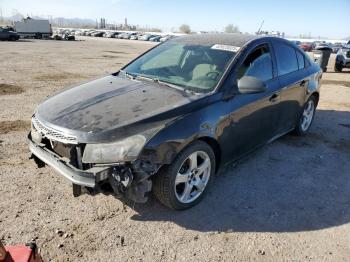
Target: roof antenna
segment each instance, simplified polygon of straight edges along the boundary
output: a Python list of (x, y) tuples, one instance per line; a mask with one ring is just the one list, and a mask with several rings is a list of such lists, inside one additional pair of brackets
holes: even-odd
[(261, 29), (264, 23), (264, 20), (263, 20), (258, 30), (257, 35), (260, 35)]

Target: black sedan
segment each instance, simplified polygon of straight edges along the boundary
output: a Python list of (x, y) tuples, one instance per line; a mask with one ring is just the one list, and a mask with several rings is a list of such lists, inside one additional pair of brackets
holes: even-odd
[(5, 40), (14, 41), (19, 40), (20, 37), (18, 33), (11, 31), (5, 28), (1, 28), (0, 26), (0, 40)]
[(286, 40), (272, 37), (261, 37), (238, 34), (209, 34), (179, 37), (168, 41), (153, 48), (131, 62), (118, 72), (64, 91), (48, 99), (38, 106), (32, 118), (32, 129), (28, 137), (30, 149), (37, 164), (41, 167), (47, 164), (72, 182), (74, 196), (80, 195), (81, 185), (95, 191), (109, 189), (136, 202), (145, 202), (151, 189), (160, 201), (167, 206), (176, 209), (186, 209), (196, 204), (202, 199), (219, 167), (237, 160), (260, 147), (291, 131), (300, 136), (305, 135), (311, 126), (319, 99), (321, 69), (298, 47)]

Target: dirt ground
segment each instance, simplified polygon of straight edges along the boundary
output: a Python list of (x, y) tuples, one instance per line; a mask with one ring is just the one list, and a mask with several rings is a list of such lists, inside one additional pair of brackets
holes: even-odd
[(36, 240), (45, 261), (265, 261), (349, 261), (350, 255), (350, 70), (340, 73), (333, 73), (334, 54), (331, 59), (328, 72), (323, 75), (324, 82), (320, 102), (312, 128), (306, 137), (299, 138), (288, 135), (263, 148), (239, 163), (220, 172), (205, 199), (197, 206), (189, 210), (180, 212), (167, 209), (153, 198), (146, 204), (127, 205), (110, 195), (99, 194), (94, 196), (85, 194), (77, 198), (73, 198), (70, 184), (62, 177), (56, 174), (49, 168), (37, 169), (33, 161), (28, 160), (29, 152), (26, 142), (26, 137), (30, 124), (30, 118), (37, 104), (51, 94), (73, 84), (113, 72), (135, 56), (151, 47), (152, 43), (124, 40), (83, 38), (84, 41), (69, 42), (32, 40), (34, 41), (0, 42), (0, 238), (8, 245)]

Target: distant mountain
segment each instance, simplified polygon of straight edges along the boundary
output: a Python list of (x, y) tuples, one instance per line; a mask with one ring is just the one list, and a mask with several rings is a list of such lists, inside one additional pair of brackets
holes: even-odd
[[(55, 17), (51, 17), (33, 16), (30, 18), (37, 19), (45, 19), (50, 21), (50, 22), (53, 26), (64, 27), (82, 27), (80, 28), (95, 26), (97, 22), (92, 19), (73, 18)], [(5, 17), (4, 19), (8, 21), (11, 21), (11, 23), (14, 21), (19, 21), (26, 17), (19, 13), (16, 14), (10, 17)]]
[(349, 41), (350, 41), (350, 36), (345, 38), (343, 39)]

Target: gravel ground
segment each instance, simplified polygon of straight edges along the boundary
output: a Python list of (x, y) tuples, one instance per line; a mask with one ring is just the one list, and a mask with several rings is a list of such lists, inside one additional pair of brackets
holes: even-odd
[(166, 209), (153, 198), (146, 204), (125, 204), (111, 195), (100, 194), (93, 196), (85, 194), (77, 198), (72, 197), (71, 186), (65, 179), (57, 175), (49, 168), (37, 169), (33, 161), (28, 160), (29, 154), (26, 142), (26, 137), (30, 124), (29, 120), (37, 104), (49, 95), (70, 85), (116, 71), (126, 62), (151, 47), (153, 43), (110, 39), (81, 38), (81, 41), (69, 42), (33, 40), (1, 43), (0, 50), (0, 237), (6, 245), (27, 242), (33, 239), (39, 244), (44, 261), (189, 261), (304, 261), (349, 261), (350, 253), (350, 90), (350, 71), (333, 73), (334, 54), (331, 58), (329, 72), (324, 74), (321, 98), (315, 120), (309, 134), (302, 138), (287, 135), (265, 147), (239, 163), (220, 171), (205, 199), (197, 206), (189, 210), (180, 212)]

